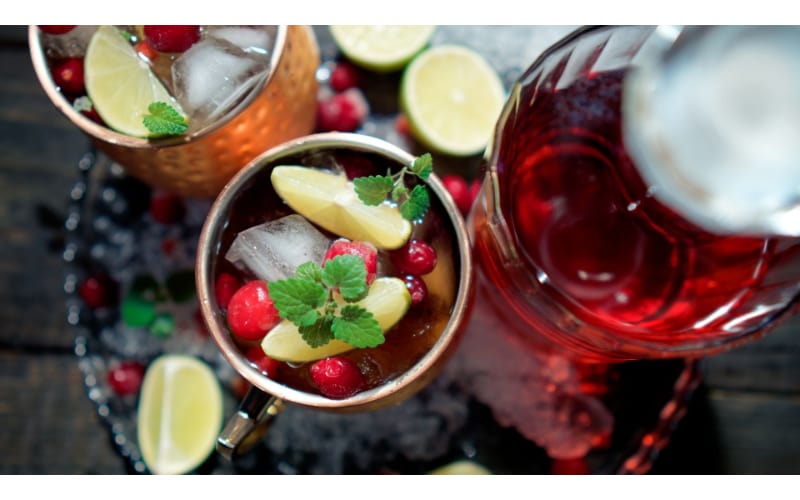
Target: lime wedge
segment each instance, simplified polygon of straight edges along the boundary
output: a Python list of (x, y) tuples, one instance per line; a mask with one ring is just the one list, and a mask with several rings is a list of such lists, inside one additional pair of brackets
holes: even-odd
[(323, 170), (300, 166), (277, 166), (272, 171), (271, 182), (278, 195), (295, 211), (317, 225), (340, 236), (353, 240), (368, 241), (380, 249), (395, 249), (404, 245), (411, 234), (411, 223), (402, 217), (398, 208), (388, 203), (375, 206), (369, 206), (360, 201), (355, 192), (352, 183), (343, 175), (337, 175)]
[(150, 68), (147, 63), (140, 58), (130, 44), (115, 27), (108, 26), (100, 26), (93, 35), (88, 45), (84, 61), (86, 90), (98, 114), (109, 127), (121, 133), (137, 137), (146, 137), (152, 134), (143, 124), (143, 117), (148, 111), (148, 106), (155, 102), (164, 102), (171, 106), (181, 115), (185, 115), (179, 103), (169, 93)]
[(369, 25), (334, 25), (329, 28), (333, 39), (343, 54), (354, 63), (365, 68), (378, 72), (387, 72), (399, 70), (404, 66), (429, 43), (436, 26), (409, 25), (403, 26)]
[[(303, 339), (295, 325), (287, 320), (283, 320), (264, 337), (261, 346), (267, 356), (280, 361), (295, 362), (302, 362), (313, 361), (346, 352), (355, 348), (351, 345), (336, 339), (331, 340), (328, 344), (315, 348), (308, 345)], [(384, 332), (388, 330), (398, 322), (409, 309), (411, 302), (411, 297), (403, 281), (393, 277), (383, 277), (375, 280), (371, 286), (366, 297), (360, 301), (356, 303), (373, 314)]]
[(440, 467), (429, 472), (430, 475), (491, 475), (490, 471), (484, 467), (476, 463), (469, 460), (459, 460)]
[(149, 365), (143, 381), (138, 409), (137, 422), (138, 440), (144, 462), (153, 474), (182, 474), (190, 472), (203, 463), (213, 450), (222, 425), (223, 413), (222, 393), (217, 378), (209, 366), (197, 358), (185, 355), (164, 354)]
[(497, 73), (479, 54), (468, 48), (452, 45), (444, 45), (431, 48), (418, 55), (407, 67), (402, 77), (400, 91), (401, 107), (408, 119), (411, 132), (415, 138), (432, 150), (454, 156), (470, 156), (481, 152), (487, 145), (505, 101), (505, 90)]

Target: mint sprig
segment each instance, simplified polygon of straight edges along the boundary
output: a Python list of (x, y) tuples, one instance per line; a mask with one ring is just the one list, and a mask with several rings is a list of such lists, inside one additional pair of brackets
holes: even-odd
[(433, 161), (430, 153), (426, 153), (416, 158), (410, 165), (404, 167), (394, 174), (388, 172), (386, 176), (379, 175), (359, 177), (353, 180), (354, 188), (357, 195), (362, 202), (367, 205), (379, 205), (389, 198), (398, 204), (402, 216), (408, 220), (415, 220), (423, 217), (430, 207), (430, 200), (427, 188), (424, 184), (418, 184), (411, 189), (406, 186), (405, 175), (413, 175), (425, 181), (429, 178), (433, 170)]
[(153, 102), (148, 107), (148, 113), (143, 118), (143, 125), (155, 136), (163, 136), (178, 135), (184, 133), (188, 128), (187, 119), (174, 108), (165, 102)]
[[(366, 280), (367, 273), (363, 260), (355, 255), (341, 255), (325, 262), (324, 267), (312, 262), (305, 263), (298, 267), (295, 276), (272, 282), (268, 284), (269, 295), (281, 317), (290, 321), (296, 325), (302, 337), (309, 346), (318, 347), (327, 344), (333, 338), (341, 340), (357, 348), (374, 347), (383, 343), (385, 338), (378, 322), (369, 311), (353, 303), (365, 297), (368, 291)], [(334, 297), (338, 293), (345, 302), (341, 305)]]

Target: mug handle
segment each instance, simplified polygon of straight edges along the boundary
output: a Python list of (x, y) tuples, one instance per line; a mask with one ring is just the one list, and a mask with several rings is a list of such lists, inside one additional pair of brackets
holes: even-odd
[(236, 457), (249, 451), (266, 433), (273, 418), (284, 409), (285, 403), (280, 399), (264, 392), (255, 387), (251, 386), (241, 402), (237, 411), (229, 419), (217, 439), (216, 448), (217, 452), (227, 459), (232, 460)]

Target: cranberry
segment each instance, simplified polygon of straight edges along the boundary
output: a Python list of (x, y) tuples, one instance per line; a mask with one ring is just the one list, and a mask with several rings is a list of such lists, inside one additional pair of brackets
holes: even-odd
[(85, 93), (84, 68), (82, 58), (67, 58), (57, 63), (54, 67), (52, 73), (55, 82), (65, 94), (78, 95)]
[(436, 267), (437, 257), (436, 252), (429, 244), (424, 241), (416, 239), (412, 239), (401, 248), (390, 252), (390, 257), (392, 262), (400, 274), (409, 274), (418, 276), (430, 273)]
[(42, 32), (53, 35), (60, 35), (65, 34), (73, 30), (77, 25), (37, 25)]
[(442, 175), (441, 180), (444, 186), (450, 194), (460, 212), (464, 215), (468, 213), (471, 206), (472, 198), (470, 192), (470, 188), (466, 180), (461, 176), (453, 174)]
[(79, 294), (83, 300), (90, 309), (96, 309), (113, 305), (116, 301), (118, 288), (116, 282), (108, 276), (100, 274), (87, 277), (79, 286)]
[(201, 35), (199, 26), (177, 25), (148, 25), (144, 27), (144, 34), (149, 43), (157, 50), (163, 52), (183, 52), (187, 50), (195, 43), (199, 40)]
[(115, 368), (109, 371), (107, 379), (109, 384), (114, 392), (121, 396), (136, 394), (140, 389), (145, 372), (145, 367), (140, 363), (132, 361), (124, 361)]
[(269, 296), (266, 282), (259, 280), (255, 280), (244, 285), (233, 294), (228, 305), (227, 316), (228, 323), (233, 333), (244, 340), (260, 340), (273, 327), (281, 320), (278, 312)]
[(158, 57), (158, 53), (154, 47), (146, 40), (141, 40), (134, 46), (134, 50), (139, 54), (146, 59), (150, 61), (154, 61)]
[(362, 92), (356, 88), (352, 88), (346, 91), (319, 101), (317, 105), (317, 128), (323, 131), (331, 131), (352, 132), (359, 128), (369, 113), (369, 106)]
[(223, 309), (227, 308), (232, 297), (239, 288), (240, 286), (239, 280), (231, 274), (222, 272), (218, 275), (215, 284), (215, 296), (218, 304)]
[(404, 136), (408, 136), (410, 133), (410, 124), (406, 115), (405, 114), (401, 114), (396, 117), (394, 124), (396, 131)]
[(410, 275), (406, 275), (403, 279), (406, 286), (411, 296), (412, 301), (412, 305), (416, 305), (422, 302), (427, 296), (427, 287), (424, 281), (418, 276)]
[(152, 196), (150, 202), (150, 213), (154, 220), (162, 224), (174, 224), (180, 222), (183, 218), (186, 212), (186, 208), (182, 198), (175, 194), (169, 193), (159, 193)]
[(337, 92), (342, 92), (346, 90), (357, 86), (359, 78), (358, 72), (354, 66), (344, 61), (337, 63), (330, 75), (330, 85), (333, 90)]
[(551, 464), (551, 473), (557, 475), (584, 475), (589, 474), (589, 470), (588, 465), (583, 457), (577, 457), (579, 458), (567, 459), (554, 459)]
[(326, 252), (323, 258), (323, 264), (337, 256), (346, 255), (353, 255), (361, 258), (365, 265), (367, 273), (366, 281), (369, 285), (375, 280), (377, 272), (377, 250), (370, 242), (351, 241), (345, 238), (340, 238), (332, 243)]
[(276, 379), (280, 363), (280, 362), (266, 355), (260, 345), (254, 345), (247, 350), (245, 357), (260, 371), (268, 376), (269, 378)]
[(361, 391), (365, 384), (364, 378), (355, 362), (345, 357), (337, 356), (320, 360), (314, 363), (310, 369), (311, 378), (323, 395), (332, 399), (343, 399), (351, 396)]

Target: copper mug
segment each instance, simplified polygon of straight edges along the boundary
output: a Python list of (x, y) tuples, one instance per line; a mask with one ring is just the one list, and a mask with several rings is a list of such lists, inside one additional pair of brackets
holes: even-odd
[(38, 27), (29, 26), (29, 46), (34, 69), (45, 92), (58, 109), (86, 134), (97, 148), (122, 166), (131, 175), (154, 187), (191, 197), (214, 197), (238, 170), (262, 151), (288, 140), (311, 133), (315, 126), (318, 83), (315, 74), (320, 64), (319, 48), (312, 29), (306, 26), (278, 26), (274, 49), (270, 61), (271, 70), (267, 78), (240, 104), (212, 127), (197, 134), (152, 140), (124, 135), (98, 124), (73, 108), (72, 104), (61, 94), (51, 75)]
[(202, 315), (215, 342), (230, 365), (252, 385), (240, 404), (238, 411), (232, 415), (218, 438), (217, 450), (228, 459), (244, 452), (265, 434), (272, 418), (279, 413), (286, 402), (306, 407), (342, 413), (375, 410), (401, 402), (426, 386), (440, 371), (453, 352), (464, 329), (472, 302), (473, 290), (473, 270), (471, 252), (465, 224), (453, 200), (436, 175), (431, 175), (427, 183), (432, 195), (440, 201), (446, 213), (444, 218), (453, 228), (455, 261), (453, 267), (457, 281), (448, 319), (438, 322), (436, 328), (441, 328), (441, 334), (430, 350), (407, 371), (379, 386), (344, 399), (331, 399), (292, 388), (269, 378), (252, 366), (230, 335), (224, 316), (214, 296), (216, 265), (229, 222), (232, 208), (240, 194), (254, 184), (257, 175), (270, 171), (274, 166), (293, 162), (298, 154), (320, 154), (341, 149), (378, 155), (389, 165), (405, 166), (415, 159), (412, 155), (385, 141), (364, 135), (332, 132), (307, 136), (280, 145), (263, 153), (238, 172), (217, 197), (210, 210), (199, 238), (196, 266), (196, 282)]

